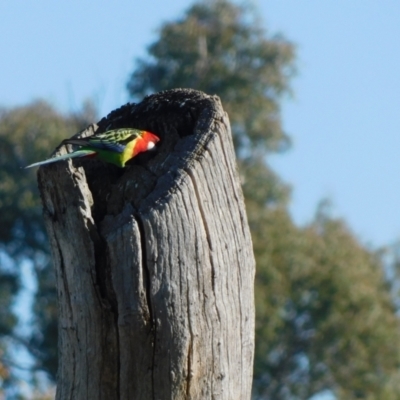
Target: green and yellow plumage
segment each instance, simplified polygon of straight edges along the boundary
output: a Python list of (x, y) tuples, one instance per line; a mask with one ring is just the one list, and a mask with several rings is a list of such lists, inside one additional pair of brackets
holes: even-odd
[(131, 128), (121, 128), (93, 135), (85, 138), (69, 139), (64, 140), (61, 144), (68, 144), (80, 146), (80, 148), (74, 152), (29, 165), (26, 168), (47, 164), (71, 158), (82, 157), (92, 157), (121, 167), (125, 167), (126, 162), (142, 152), (152, 149), (160, 139), (157, 136), (147, 131)]

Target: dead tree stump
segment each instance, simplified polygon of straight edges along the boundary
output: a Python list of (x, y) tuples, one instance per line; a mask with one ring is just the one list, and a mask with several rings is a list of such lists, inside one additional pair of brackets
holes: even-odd
[(254, 341), (254, 310), (253, 287), (255, 264), (242, 194), (237, 171), (228, 118), (217, 97), (192, 90), (171, 90), (147, 97), (139, 104), (127, 104), (83, 132), (81, 136), (121, 127), (133, 127), (150, 130), (161, 137), (157, 152), (138, 155), (127, 168), (122, 169), (94, 160), (80, 160), (61, 162), (40, 168), (38, 179), (55, 268), (59, 303), (59, 361), (57, 399), (92, 400), (132, 399), (137, 400), (162, 399), (250, 399), (252, 380)]

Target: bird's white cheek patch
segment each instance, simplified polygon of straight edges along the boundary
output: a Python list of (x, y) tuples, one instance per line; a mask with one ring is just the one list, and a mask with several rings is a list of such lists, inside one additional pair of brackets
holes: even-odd
[(149, 142), (147, 145), (147, 150), (152, 150), (155, 146), (156, 145), (152, 142)]

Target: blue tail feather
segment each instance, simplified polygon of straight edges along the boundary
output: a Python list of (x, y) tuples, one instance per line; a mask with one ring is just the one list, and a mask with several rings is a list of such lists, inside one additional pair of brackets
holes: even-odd
[(54, 157), (43, 161), (31, 164), (23, 168), (25, 168), (25, 169), (33, 167), (38, 166), (44, 165), (60, 161), (65, 160), (72, 158), (76, 158), (88, 156), (95, 154), (96, 154), (96, 152), (91, 150), (77, 150), (77, 151), (63, 155)]

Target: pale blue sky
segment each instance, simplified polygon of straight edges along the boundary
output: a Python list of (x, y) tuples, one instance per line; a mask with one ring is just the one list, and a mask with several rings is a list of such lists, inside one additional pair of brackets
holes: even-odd
[[(294, 186), (291, 211), (299, 224), (311, 219), (320, 198), (329, 197), (334, 203), (334, 215), (344, 217), (362, 241), (376, 245), (388, 244), (400, 237), (400, 192), (398, 180), (400, 165), (399, 151), (400, 145), (400, 2), (396, 0), (257, 0), (260, 14), (269, 33), (281, 32), (298, 46), (298, 74), (293, 83), (295, 98), (284, 100), (283, 116), (285, 128), (293, 139), (294, 146), (287, 154), (272, 157), (271, 162), (283, 178)], [(48, 99), (62, 111), (78, 110), (85, 99), (92, 98), (103, 116), (128, 100), (125, 85), (136, 57), (145, 55), (145, 46), (156, 38), (157, 29), (163, 21), (177, 18), (192, 2), (188, 0), (134, 2), (126, 0), (111, 2), (89, 0), (61, 1), (50, 0), (30, 1), (15, 0), (0, 2), (0, 106), (22, 105), (36, 98)]]

